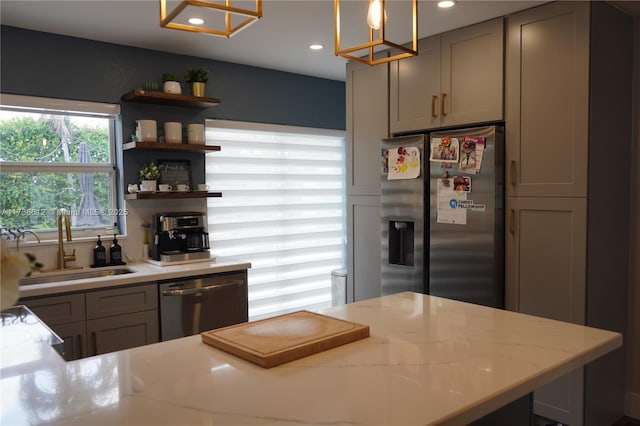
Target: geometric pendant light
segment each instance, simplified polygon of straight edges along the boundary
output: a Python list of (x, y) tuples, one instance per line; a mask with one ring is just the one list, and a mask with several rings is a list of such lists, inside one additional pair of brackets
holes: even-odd
[[(418, 30), (417, 25), (417, 0), (412, 0), (412, 49), (398, 43), (387, 40), (386, 33), (387, 10), (385, 7), (385, 0), (369, 0), (368, 12), (366, 17), (362, 16), (362, 20), (366, 19), (368, 28), (368, 42), (363, 43), (348, 47), (341, 47), (341, 29), (340, 0), (334, 0), (334, 17), (335, 54), (342, 56), (348, 59), (372, 65), (389, 62), (418, 55), (417, 46), (417, 34)], [(385, 56), (379, 54), (380, 49), (385, 47), (392, 49), (387, 51)], [(376, 48), (378, 49), (378, 57), (375, 56)], [(349, 4), (349, 0), (345, 1)]]
[[(160, 0), (160, 26), (180, 30), (205, 33), (228, 38), (262, 18), (262, 0), (255, 0), (255, 10), (246, 9), (234, 7), (231, 0), (214, 1), (210, 0), (185, 0), (180, 2), (171, 12), (167, 13), (166, 0)], [(192, 6), (201, 8), (206, 12), (219, 12), (223, 14), (224, 21), (217, 29), (213, 25), (203, 26), (200, 24), (187, 24), (173, 21), (188, 6)]]

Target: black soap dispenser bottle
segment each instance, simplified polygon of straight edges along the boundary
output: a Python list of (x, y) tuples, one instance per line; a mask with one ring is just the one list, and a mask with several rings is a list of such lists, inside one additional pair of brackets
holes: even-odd
[(93, 267), (99, 267), (106, 266), (106, 250), (102, 243), (101, 239), (99, 234), (98, 239), (96, 245), (93, 250), (93, 254), (94, 262)]
[(115, 233), (114, 236), (112, 244), (110, 247), (110, 256), (111, 264), (114, 265), (121, 265), (123, 264), (122, 259), (122, 249), (120, 245), (119, 246)]

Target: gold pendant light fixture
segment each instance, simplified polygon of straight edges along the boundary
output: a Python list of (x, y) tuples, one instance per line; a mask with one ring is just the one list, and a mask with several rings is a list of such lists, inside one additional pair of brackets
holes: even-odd
[[(167, 13), (167, 0), (160, 0), (160, 26), (162, 27), (195, 32), (200, 32), (228, 38), (262, 18), (262, 0), (255, 0), (255, 10), (234, 7), (231, 0), (221, 0), (217, 1), (207, 0), (185, 0), (180, 2), (172, 11)], [(200, 7), (205, 13), (214, 12), (222, 12), (224, 20), (220, 27), (208, 26), (201, 26), (201, 24), (194, 24), (175, 22), (179, 14), (185, 10), (189, 6)], [(204, 24), (204, 20), (200, 19), (200, 23)]]
[[(412, 36), (411, 49), (398, 43), (387, 40), (386, 36), (387, 12), (385, 5), (385, 0), (369, 0), (367, 15), (361, 18), (367, 21), (368, 31), (368, 41), (351, 47), (341, 47), (341, 0), (334, 0), (335, 40), (335, 54), (343, 57), (370, 65), (374, 65), (393, 61), (418, 55), (417, 46), (417, 0), (411, 0), (412, 17)], [(347, 0), (342, 3), (353, 3)], [(385, 47), (389, 49), (383, 51)]]

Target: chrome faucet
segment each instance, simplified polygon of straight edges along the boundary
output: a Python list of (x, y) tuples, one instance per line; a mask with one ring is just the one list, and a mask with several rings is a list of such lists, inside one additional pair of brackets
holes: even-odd
[(71, 229), (69, 216), (65, 208), (60, 208), (58, 211), (57, 223), (58, 239), (58, 250), (57, 255), (58, 265), (58, 270), (71, 269), (76, 269), (74, 268), (69, 268), (65, 265), (67, 261), (76, 261), (75, 252), (75, 248), (72, 254), (70, 255), (65, 254), (64, 248), (62, 227), (64, 220), (64, 225), (66, 233), (66, 238), (68, 242), (72, 241)]

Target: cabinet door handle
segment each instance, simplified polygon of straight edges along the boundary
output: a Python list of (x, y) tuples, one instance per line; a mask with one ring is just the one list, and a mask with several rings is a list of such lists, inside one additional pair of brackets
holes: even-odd
[(78, 348), (79, 358), (83, 358), (85, 357), (83, 349), (83, 345), (82, 335), (80, 334), (77, 335), (78, 339)]
[(226, 287), (237, 286), (241, 286), (245, 283), (242, 279), (229, 282), (225, 283), (221, 283), (203, 287), (190, 288), (186, 289), (176, 289), (164, 290), (162, 293), (163, 296), (182, 296), (201, 293), (208, 292), (220, 289)]
[(510, 209), (509, 212), (508, 225), (509, 233), (513, 235), (514, 233), (515, 235), (515, 209)]
[(445, 103), (446, 93), (442, 93), (441, 100), (441, 114), (443, 117), (447, 115), (445, 112)]
[(516, 185), (516, 161), (514, 160), (512, 160), (510, 164), (509, 180), (511, 185)]
[(92, 356), (97, 355), (98, 355), (98, 348), (97, 337), (97, 333), (94, 331), (93, 333), (92, 331), (93, 349), (93, 354), (91, 354)]
[(430, 115), (434, 118), (438, 118), (438, 114), (436, 112), (436, 104), (435, 106), (438, 96), (439, 95), (432, 95), (432, 99), (431, 106), (432, 114)]

